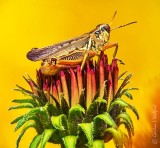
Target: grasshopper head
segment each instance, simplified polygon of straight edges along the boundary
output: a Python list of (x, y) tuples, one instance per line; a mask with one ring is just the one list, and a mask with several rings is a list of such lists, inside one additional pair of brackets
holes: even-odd
[(105, 44), (108, 42), (110, 34), (110, 26), (107, 24), (100, 24), (100, 26), (99, 24), (93, 32), (93, 35), (97, 42), (99, 42), (99, 44), (103, 46)]

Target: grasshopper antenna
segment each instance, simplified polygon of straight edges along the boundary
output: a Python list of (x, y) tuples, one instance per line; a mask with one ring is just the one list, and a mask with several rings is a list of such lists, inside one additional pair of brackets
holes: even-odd
[(116, 10), (110, 22), (110, 26), (111, 26), (116, 16), (117, 12)]
[(124, 27), (132, 24), (137, 23), (137, 21), (134, 21), (120, 26), (118, 26), (116, 27), (111, 29), (111, 31), (116, 29)]

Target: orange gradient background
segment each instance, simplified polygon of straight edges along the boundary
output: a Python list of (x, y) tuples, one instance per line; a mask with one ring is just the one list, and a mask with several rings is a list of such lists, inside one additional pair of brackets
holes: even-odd
[[(126, 0), (121, 1), (115, 0), (22, 0), (0, 0), (0, 69), (1, 67), (0, 76), (0, 148), (16, 148), (16, 140), (20, 131), (14, 132), (15, 125), (10, 125), (10, 122), (16, 117), (24, 113), (27, 110), (8, 111), (8, 108), (13, 105), (12, 100), (18, 98), (24, 98), (24, 96), (14, 91), (15, 85), (18, 84), (26, 88), (29, 88), (22, 77), (27, 72), (31, 77), (35, 78), (35, 69), (41, 66), (39, 62), (35, 63), (28, 60), (27, 61), (26, 54), (32, 47), (41, 47), (49, 45), (78, 36), (93, 29), (97, 24), (104, 23), (109, 23), (116, 9), (118, 13), (112, 25), (113, 27), (127, 23), (135, 20), (139, 23), (123, 28), (112, 31), (110, 41), (117, 41), (119, 44), (119, 50), (117, 56), (119, 58), (125, 63), (125, 66), (120, 66), (121, 72), (126, 70), (134, 74), (130, 86), (139, 88), (139, 91), (133, 92), (134, 100), (129, 102), (137, 108), (140, 115), (140, 119), (139, 122), (131, 111), (131, 116), (135, 126), (135, 132), (133, 148), (156, 148), (160, 147), (160, 133), (158, 133), (160, 128), (160, 56), (160, 37), (160, 0), (136, 0), (132, 1)], [(27, 148), (35, 133), (34, 129), (29, 129), (20, 144), (20, 148)], [(154, 131), (158, 135), (157, 136), (158, 144), (152, 144)], [(156, 109), (156, 131), (153, 130), (154, 126), (153, 121), (153, 117), (155, 114)], [(58, 145), (47, 144), (46, 148), (59, 147)], [(107, 143), (106, 147), (114, 148), (113, 142)]]

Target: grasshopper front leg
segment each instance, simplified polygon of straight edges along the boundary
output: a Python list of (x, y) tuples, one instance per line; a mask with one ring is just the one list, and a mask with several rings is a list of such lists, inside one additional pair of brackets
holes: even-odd
[(81, 65), (81, 69), (83, 69), (84, 65), (86, 62), (88, 55), (87, 51), (86, 51), (82, 62)]
[(113, 42), (109, 43), (102, 47), (101, 51), (104, 51), (109, 48), (115, 47), (115, 52), (114, 50), (113, 58), (115, 58), (118, 50), (118, 43), (116, 42)]
[(85, 52), (83, 60), (81, 64), (81, 68), (82, 70), (84, 66), (86, 62), (86, 61), (97, 55), (98, 54), (94, 51), (90, 50), (91, 51), (87, 51)]

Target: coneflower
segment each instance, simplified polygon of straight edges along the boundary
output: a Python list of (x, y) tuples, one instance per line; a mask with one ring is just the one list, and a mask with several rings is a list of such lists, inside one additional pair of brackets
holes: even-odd
[[(121, 148), (124, 146), (127, 148), (132, 148), (132, 137), (134, 134), (134, 129), (131, 117), (130, 117), (125, 108), (131, 109), (139, 119), (138, 113), (135, 107), (126, 102), (121, 98), (125, 95), (132, 100), (132, 95), (128, 92), (131, 90), (135, 90), (138, 88), (124, 88), (128, 83), (132, 75), (130, 74), (122, 79), (122, 78), (126, 73), (119, 74), (118, 59), (113, 59), (111, 63), (108, 63), (108, 57), (102, 51), (96, 63), (93, 61), (88, 61), (85, 65), (82, 71), (79, 64), (76, 68), (69, 68), (62, 70), (54, 76), (47, 76), (42, 74), (40, 70), (37, 71), (37, 81), (35, 82), (28, 76), (24, 78), (31, 87), (31, 91), (25, 89), (17, 85), (16, 91), (20, 91), (24, 94), (30, 96), (30, 99), (25, 99), (13, 100), (13, 102), (21, 104), (10, 108), (11, 109), (28, 108), (28, 112), (16, 118), (12, 123), (16, 123), (15, 132), (22, 126), (22, 130), (17, 140), (17, 148), (19, 147), (19, 143), (26, 130), (32, 127), (36, 129), (37, 133), (30, 144), (29, 148), (34, 148), (39, 147), (44, 148), (47, 142), (58, 144), (60, 144), (62, 148), (104, 148), (107, 141), (114, 140), (115, 148)], [(124, 124), (129, 134), (126, 134), (119, 126)], [(117, 83), (121, 81), (121, 84)]]

